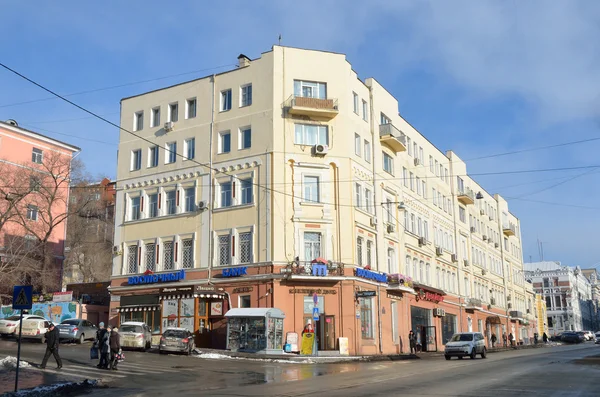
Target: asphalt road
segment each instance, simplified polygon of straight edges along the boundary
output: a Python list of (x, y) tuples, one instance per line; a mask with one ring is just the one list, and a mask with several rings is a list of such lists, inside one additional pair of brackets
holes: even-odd
[[(102, 379), (110, 388), (90, 394), (98, 397), (106, 395), (133, 396), (195, 395), (214, 396), (303, 396), (312, 395), (349, 397), (356, 396), (470, 396), (477, 397), (500, 396), (600, 396), (600, 345), (587, 344), (575, 346), (563, 346), (489, 354), (487, 359), (445, 361), (443, 356), (421, 356), (421, 359), (390, 362), (354, 362), (339, 364), (301, 364), (240, 360), (218, 360), (172, 355), (162, 356), (154, 352), (126, 352), (126, 360), (116, 372), (97, 370), (89, 359), (89, 343), (82, 345), (60, 345), (65, 368), (55, 371), (52, 357), (45, 372), (35, 368), (23, 370), (21, 384), (31, 386), (35, 383), (51, 383), (61, 380)], [(22, 358), (35, 364), (41, 361), (45, 346), (38, 344), (23, 344)], [(14, 341), (4, 340), (0, 342), (0, 358), (9, 355), (16, 356), (16, 345)], [(14, 382), (14, 372), (0, 376), (0, 393), (12, 389)]]

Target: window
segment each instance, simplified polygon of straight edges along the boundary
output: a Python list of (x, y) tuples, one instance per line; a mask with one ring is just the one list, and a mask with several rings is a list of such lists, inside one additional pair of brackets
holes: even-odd
[(355, 183), (355, 207), (360, 208), (362, 207), (362, 188), (360, 184), (359, 183)]
[(169, 104), (168, 117), (168, 121), (175, 122), (179, 121), (178, 120), (178, 102)]
[(353, 92), (353, 101), (354, 113), (358, 115), (359, 113), (359, 98), (357, 94)]
[(224, 182), (220, 184), (220, 208), (229, 207), (232, 205), (232, 184), (229, 180), (228, 182)]
[(311, 261), (316, 258), (321, 257), (321, 234), (317, 232), (304, 232), (304, 251), (305, 249), (304, 256), (306, 261)]
[(186, 154), (186, 159), (194, 159), (195, 155), (195, 138), (189, 138), (184, 141), (184, 150)]
[(424, 152), (422, 147), (419, 147), (419, 156), (418, 156), (420, 160), (421, 164), (425, 165), (424, 164)]
[(176, 201), (177, 191), (174, 190), (166, 192), (166, 205), (167, 215), (171, 215), (176, 214)]
[(426, 220), (424, 220), (423, 225), (424, 233), (423, 237), (424, 237), (426, 241), (429, 241), (429, 234), (428, 221)]
[(304, 176), (303, 181), (304, 200), (310, 202), (320, 203), (319, 180), (319, 176)]
[(28, 205), (27, 210), (27, 218), (28, 220), (37, 221), (38, 219), (38, 207), (34, 205)]
[(295, 144), (308, 145), (324, 144), (324, 145), (328, 144), (328, 127), (320, 125), (300, 124), (295, 124)]
[(159, 158), (159, 153), (158, 146), (154, 146), (149, 148), (148, 158), (149, 164), (148, 162), (148, 167), (156, 167), (158, 166)]
[(371, 161), (371, 145), (369, 141), (365, 140), (364, 141), (364, 158), (366, 162), (370, 163)]
[(130, 245), (129, 247), (128, 245), (127, 266), (127, 270), (129, 274), (133, 274), (138, 273), (138, 246), (136, 245)]
[[(439, 176), (439, 165), (438, 160), (435, 160), (435, 175), (438, 176)], [(460, 187), (460, 184), (459, 185)]]
[(358, 237), (357, 240), (356, 244), (357, 252), (356, 250), (357, 260), (357, 265), (359, 266), (363, 266), (363, 240), (365, 240), (361, 237)]
[(380, 124), (384, 125), (385, 124), (391, 124), (391, 119), (388, 118), (384, 113), (380, 113)]
[(175, 162), (176, 161), (177, 151), (177, 143), (175, 142), (168, 142), (170, 143), (166, 143), (166, 164), (170, 164)]
[(197, 113), (197, 102), (196, 98), (191, 98), (186, 101), (186, 119), (188, 119), (195, 118)]
[(251, 204), (253, 201), (253, 188), (252, 179), (243, 179), (245, 180), (241, 180), (241, 204)]
[(372, 261), (373, 242), (371, 240), (367, 240), (366, 263), (366, 265), (371, 265)]
[(299, 97), (317, 98), (322, 99), (326, 99), (327, 95), (326, 84), (324, 83), (294, 80), (294, 96)]
[(141, 199), (138, 195), (138, 197), (133, 197), (131, 198), (130, 207), (130, 220), (139, 220), (140, 218), (140, 214), (141, 210), (140, 205)]
[(359, 134), (355, 133), (355, 155), (359, 156), (360, 158), (362, 149), (361, 145), (362, 141), (362, 140)]
[(363, 339), (373, 339), (374, 335), (373, 324), (373, 312), (372, 308), (373, 304), (373, 298), (369, 297), (367, 298), (359, 298), (360, 313), (361, 331), (361, 335)]
[(160, 107), (157, 107), (152, 109), (151, 127), (156, 127), (160, 125)]
[(408, 187), (409, 181), (408, 171), (404, 166), (403, 169), (403, 183), (405, 187)]
[(370, 190), (365, 188), (365, 210), (370, 213), (372, 213), (374, 212), (372, 204), (372, 194)]
[(153, 243), (147, 243), (149, 244), (145, 244), (145, 257), (144, 255), (145, 269), (147, 270), (154, 271), (155, 269), (155, 244)]
[(221, 91), (221, 99), (220, 110), (223, 111), (227, 111), (231, 109), (232, 97), (232, 93), (231, 89), (229, 89)]
[(363, 119), (364, 121), (368, 121), (368, 105), (367, 101), (363, 100), (362, 101)]
[(227, 132), (223, 132), (219, 133), (219, 153), (229, 153), (231, 148), (231, 135), (229, 131), (225, 131)]
[(193, 268), (193, 240), (191, 239), (185, 239), (181, 241), (182, 247), (182, 252), (181, 256), (182, 264), (182, 268), (187, 269)]
[(383, 167), (384, 171), (388, 172), (389, 174), (393, 175), (394, 171), (393, 162), (393, 158), (387, 154), (385, 153), (383, 153)]
[(415, 177), (413, 173), (411, 171), (410, 173), (410, 181), (409, 179), (410, 185), (410, 189), (413, 191), (415, 191)]
[(39, 178), (35, 176), (30, 176), (30, 184), (29, 184), (31, 192), (39, 192), (39, 191), (41, 187), (41, 182)]
[(433, 158), (430, 154), (429, 159), (429, 166), (430, 172), (434, 173), (434, 165)]
[(251, 146), (252, 139), (251, 138), (251, 127), (247, 127), (245, 128), (240, 129), (239, 142), (239, 149), (249, 149)]
[(395, 258), (395, 250), (390, 248), (388, 248), (387, 253), (387, 258), (388, 272), (392, 274), (398, 273), (397, 272), (397, 270)]
[(421, 179), (418, 177), (416, 177), (416, 186), (417, 194), (421, 196), (422, 196), (422, 188)]
[(239, 233), (239, 262), (244, 264), (252, 262), (252, 232), (245, 232), (243, 233)]
[(43, 152), (41, 149), (33, 148), (32, 151), (32, 161), (33, 163), (42, 164), (43, 158)]
[(433, 202), (434, 206), (437, 206), (438, 205), (437, 198), (437, 192), (435, 188), (432, 189)]
[(223, 235), (218, 236), (218, 251), (219, 265), (224, 266), (231, 264), (231, 254), (230, 256), (231, 248), (231, 239), (229, 234)]
[(407, 145), (407, 153), (410, 157), (411, 156), (413, 155), (412, 151), (412, 147), (411, 140), (407, 135), (406, 139)]
[(139, 112), (134, 113), (134, 125), (133, 127), (134, 131), (139, 131), (143, 129), (143, 125), (144, 115), (143, 111), (139, 111)]
[(425, 198), (427, 198), (427, 185), (425, 180), (423, 180), (422, 183), (422, 196)]
[(185, 188), (185, 210), (186, 212), (190, 212), (194, 211), (196, 207), (195, 200), (195, 187)]
[(132, 151), (131, 166), (131, 170), (133, 171), (140, 170), (141, 168), (141, 164), (142, 158), (141, 153), (141, 149), (137, 149)]
[(459, 206), (459, 218), (461, 222), (466, 223), (466, 211), (464, 207)]
[(173, 241), (167, 241), (163, 243), (163, 270), (173, 270), (174, 268), (174, 260)]
[(158, 216), (158, 194), (152, 194), (148, 196), (149, 206), (149, 218), (153, 218)]
[(389, 224), (393, 224), (394, 223), (393, 212), (392, 213), (393, 209), (392, 202), (390, 198), (387, 198), (386, 201), (386, 207), (385, 205), (386, 213), (386, 219)]
[(238, 307), (241, 308), (250, 308), (251, 306), (251, 296), (249, 295), (240, 295), (239, 298), (239, 302)]
[(243, 86), (242, 85), (240, 92), (240, 107), (243, 107), (252, 105), (252, 84), (248, 84)]

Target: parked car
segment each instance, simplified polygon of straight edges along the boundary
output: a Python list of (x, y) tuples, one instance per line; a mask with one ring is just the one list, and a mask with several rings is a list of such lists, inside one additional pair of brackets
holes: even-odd
[(119, 332), (121, 336), (121, 345), (124, 349), (125, 347), (145, 350), (150, 348), (152, 335), (150, 328), (144, 322), (125, 322), (120, 325)]
[(595, 335), (595, 342), (596, 344), (600, 344), (600, 332), (597, 332)]
[(195, 346), (192, 333), (188, 330), (184, 328), (168, 328), (164, 331), (160, 340), (159, 353), (162, 354), (169, 352), (178, 352), (185, 353), (190, 356)]
[(41, 343), (45, 343), (45, 335), (49, 328), (51, 323), (50, 321), (41, 319), (34, 319), (30, 318), (23, 321), (21, 339), (35, 339), (40, 341)]
[(561, 341), (562, 333), (563, 332), (550, 336), (550, 341), (557, 342)]
[(470, 356), (471, 359), (475, 359), (477, 354), (481, 354), (481, 358), (486, 358), (487, 350), (486, 352), (485, 341), (483, 334), (478, 332), (464, 332), (454, 334), (450, 340), (445, 346), (445, 359), (450, 360), (452, 356), (456, 356), (460, 359), (466, 356)]
[[(0, 335), (5, 336), (13, 336), (19, 332), (20, 316), (16, 315), (0, 320)], [(34, 319), (45, 320), (42, 316), (25, 314), (23, 316), (23, 320), (30, 319)]]
[(89, 339), (94, 339), (96, 334), (97, 329), (95, 325), (90, 322), (91, 321), (80, 319), (67, 319), (62, 322), (55, 327), (59, 329), (59, 339), (63, 340), (64, 339), (72, 341), (81, 344), (84, 340)]
[(563, 332), (561, 336), (561, 341), (567, 343), (581, 343), (585, 341), (585, 337), (583, 336), (583, 332), (579, 331), (581, 332)]
[(591, 341), (595, 340), (595, 336), (593, 332), (589, 331), (590, 330), (586, 331), (584, 329), (584, 335), (587, 341)]

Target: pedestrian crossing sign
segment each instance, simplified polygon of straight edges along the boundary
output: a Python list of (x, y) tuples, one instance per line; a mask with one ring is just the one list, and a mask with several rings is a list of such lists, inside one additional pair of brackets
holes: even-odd
[(14, 286), (13, 293), (13, 304), (12, 306), (13, 310), (27, 310), (32, 308), (32, 286)]

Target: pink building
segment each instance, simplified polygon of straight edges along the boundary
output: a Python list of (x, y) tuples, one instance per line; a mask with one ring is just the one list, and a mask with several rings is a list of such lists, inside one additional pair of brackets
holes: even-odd
[(49, 278), (60, 280), (64, 255), (66, 232), (66, 216), (68, 212), (71, 164), (75, 154), (80, 151), (78, 147), (56, 140), (18, 126), (14, 120), (0, 123), (0, 260), (3, 276), (0, 276), (0, 284), (8, 285), (12, 290), (12, 284), (18, 282), (31, 283), (37, 287), (53, 284), (44, 282)]

